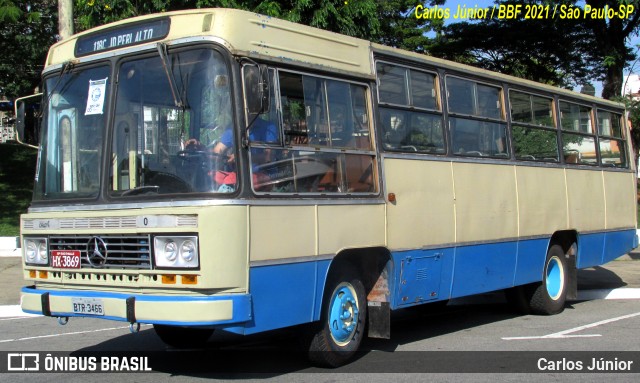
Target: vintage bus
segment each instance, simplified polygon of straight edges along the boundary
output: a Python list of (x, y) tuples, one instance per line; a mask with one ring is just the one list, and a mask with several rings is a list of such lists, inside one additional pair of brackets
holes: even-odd
[(506, 290), (511, 301), (528, 313), (554, 314), (563, 310), (566, 298), (576, 296), (576, 270), (606, 263), (636, 248), (636, 182), (623, 106), (616, 103), (243, 11), (223, 9), (198, 9), (138, 17), (85, 31), (52, 46), (43, 72), (42, 127), (32, 206), (21, 219), (25, 280), (20, 304), (25, 312), (61, 318), (87, 317), (129, 322), (134, 332), (141, 324), (152, 324), (159, 337), (174, 348), (204, 345), (214, 330), (250, 334), (298, 325), (312, 362), (333, 367), (349, 361), (365, 336), (390, 338), (390, 311), (486, 292)]

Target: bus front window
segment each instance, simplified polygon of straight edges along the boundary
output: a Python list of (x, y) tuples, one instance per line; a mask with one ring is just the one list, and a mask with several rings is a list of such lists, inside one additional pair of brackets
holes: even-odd
[(111, 81), (109, 67), (105, 65), (82, 70), (71, 70), (71, 65), (63, 67), (62, 72), (45, 79), (43, 132), (39, 156), (34, 197), (35, 201), (41, 200), (79, 198), (95, 198), (99, 195), (102, 147), (108, 103), (108, 91)]
[[(235, 142), (230, 98), (230, 83), (227, 67), (220, 53), (209, 49), (194, 49), (168, 53), (165, 57), (159, 55), (125, 62), (119, 67), (115, 114), (109, 182), (111, 195), (119, 197), (166, 194), (207, 192), (228, 193), (237, 189), (235, 167), (232, 163)], [(216, 150), (220, 142), (225, 142), (227, 149), (223, 152)]]

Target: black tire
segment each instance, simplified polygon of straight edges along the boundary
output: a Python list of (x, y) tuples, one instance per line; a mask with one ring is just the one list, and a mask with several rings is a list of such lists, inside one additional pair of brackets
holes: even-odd
[(526, 314), (549, 315), (557, 314), (563, 311), (565, 306), (569, 276), (567, 260), (564, 251), (560, 245), (555, 244), (550, 247), (547, 253), (543, 270), (543, 278), (542, 282), (521, 286), (515, 287), (506, 291), (507, 301), (521, 312)]
[[(356, 272), (349, 268), (345, 268), (330, 276), (326, 286), (323, 300), (321, 322), (313, 328), (308, 348), (309, 352), (309, 359), (313, 364), (324, 367), (338, 367), (349, 361), (358, 350), (365, 333), (367, 306), (364, 286)], [(340, 308), (345, 318), (338, 318), (336, 314)]]
[(156, 333), (164, 343), (175, 348), (182, 349), (203, 348), (214, 331), (213, 329), (186, 327), (154, 324), (154, 329)]

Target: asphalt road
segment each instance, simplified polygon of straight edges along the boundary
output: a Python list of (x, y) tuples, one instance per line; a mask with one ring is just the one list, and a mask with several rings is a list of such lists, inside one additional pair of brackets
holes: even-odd
[[(565, 367), (584, 358), (585, 368), (592, 359), (631, 361), (640, 369), (640, 301), (634, 294), (640, 294), (640, 263), (634, 254), (601, 267), (581, 270), (579, 274), (580, 300), (569, 303), (563, 313), (555, 316), (526, 316), (514, 314), (498, 293), (453, 302), (448, 307), (398, 311), (392, 316), (392, 340), (364, 340), (362, 351), (353, 363), (337, 369), (327, 370), (311, 367), (296, 346), (297, 333), (292, 330), (279, 331), (247, 337), (216, 333), (210, 340), (205, 351), (180, 351), (165, 347), (150, 326), (142, 326), (140, 333), (130, 334), (127, 324), (96, 319), (73, 319), (65, 326), (59, 326), (54, 318), (22, 315), (17, 308), (19, 290), (22, 285), (19, 258), (0, 258), (0, 367), (9, 353), (40, 352), (42, 359), (48, 351), (55, 357), (108, 356), (138, 356), (147, 358), (154, 372), (132, 373), (90, 373), (13, 373), (0, 375), (0, 382), (29, 382), (35, 380), (47, 382), (73, 382), (127, 380), (141, 382), (220, 380), (297, 382), (302, 381), (334, 382), (343, 380), (368, 382), (409, 381), (518, 381), (591, 381), (626, 382), (637, 381), (638, 374), (618, 371), (602, 374), (549, 370), (548, 362), (557, 367), (562, 359)], [(627, 299), (609, 299), (623, 293), (628, 294)], [(588, 294), (598, 296), (584, 300)]]

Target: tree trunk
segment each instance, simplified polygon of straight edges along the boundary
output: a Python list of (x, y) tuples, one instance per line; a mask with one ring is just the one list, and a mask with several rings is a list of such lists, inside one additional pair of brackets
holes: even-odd
[(73, 0), (58, 0), (58, 12), (59, 34), (61, 41), (69, 37), (73, 34)]
[(607, 68), (606, 75), (603, 85), (602, 98), (607, 99), (611, 99), (622, 95), (623, 71), (625, 65), (624, 61), (616, 60), (616, 62)]

